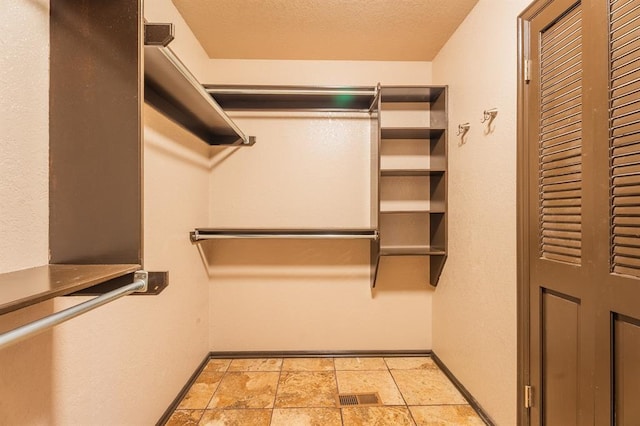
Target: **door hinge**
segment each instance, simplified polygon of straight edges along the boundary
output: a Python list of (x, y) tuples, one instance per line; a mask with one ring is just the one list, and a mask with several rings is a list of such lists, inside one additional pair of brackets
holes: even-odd
[(524, 402), (525, 408), (530, 408), (532, 407), (533, 397), (533, 391), (531, 386), (529, 385), (525, 385), (524, 390)]
[(532, 63), (533, 62), (529, 59), (525, 59), (524, 62), (524, 79), (525, 83), (529, 83), (531, 79)]

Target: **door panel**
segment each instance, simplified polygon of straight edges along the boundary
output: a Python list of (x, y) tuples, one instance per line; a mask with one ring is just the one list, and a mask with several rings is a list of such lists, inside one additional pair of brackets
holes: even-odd
[(613, 349), (614, 399), (615, 425), (636, 425), (640, 424), (640, 368), (640, 364), (637, 358), (640, 351), (640, 322), (621, 315), (612, 315), (613, 327)]
[(543, 414), (544, 424), (573, 425), (577, 424), (578, 418), (578, 372), (577, 367), (579, 363), (579, 314), (580, 305), (578, 299), (544, 290), (542, 298), (542, 313), (543, 328), (542, 336), (543, 362), (542, 399), (541, 403)]

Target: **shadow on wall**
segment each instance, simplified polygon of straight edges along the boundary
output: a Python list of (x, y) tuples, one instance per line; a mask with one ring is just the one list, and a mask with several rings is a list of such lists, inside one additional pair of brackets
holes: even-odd
[(425, 256), (382, 256), (380, 260), (376, 285), (373, 291), (373, 297), (377, 292), (422, 291), (433, 291), (434, 289), (429, 283), (429, 258)]
[(262, 240), (244, 239), (230, 239), (203, 242), (199, 243), (200, 253), (210, 278), (240, 279), (251, 278), (304, 279), (325, 278), (368, 278), (369, 269), (369, 243), (364, 241), (344, 240), (289, 240), (267, 239)]
[(239, 149), (239, 147), (231, 147), (211, 146), (169, 119), (150, 106), (145, 104), (144, 111), (144, 134), (145, 146), (174, 158), (178, 158), (187, 163), (206, 170), (211, 170)]
[[(343, 240), (271, 240), (229, 239), (204, 241), (197, 244), (204, 266), (214, 283), (216, 278), (227, 280), (267, 279), (304, 281), (323, 280), (333, 280), (337, 282), (345, 280), (358, 280), (364, 285), (370, 285), (370, 246), (368, 241)], [(379, 292), (418, 291), (433, 291), (429, 284), (429, 263), (427, 257), (407, 256), (399, 258), (381, 258), (376, 288), (372, 292), (372, 298)]]
[[(0, 425), (18, 425), (51, 424), (53, 420), (53, 332), (49, 331), (0, 350)], [(54, 309), (53, 301), (47, 301), (37, 305), (0, 316), (0, 334), (10, 330), (53, 313)]]

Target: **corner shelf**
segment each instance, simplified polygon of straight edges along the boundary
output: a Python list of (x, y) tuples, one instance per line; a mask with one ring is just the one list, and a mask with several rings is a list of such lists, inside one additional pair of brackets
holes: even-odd
[[(378, 191), (377, 212), (380, 236), (376, 274), (380, 264), (378, 259), (382, 256), (419, 256), (428, 258), (430, 269), (430, 284), (436, 287), (447, 256), (447, 115), (446, 86), (381, 86), (377, 109), (378, 113), (384, 115), (386, 110), (391, 111), (390, 118), (401, 118), (402, 127), (395, 125), (388, 125), (386, 120), (379, 119), (377, 132), (378, 144), (378, 172), (377, 179)], [(388, 103), (397, 104), (388, 108), (383, 106)], [(382, 150), (385, 146), (387, 153)]]
[(4, 314), (60, 296), (68, 295), (111, 280), (131, 274), (140, 269), (139, 264), (82, 265), (50, 264), (18, 271), (0, 274), (0, 315)]
[[(165, 115), (197, 136), (210, 145), (252, 146), (255, 142), (255, 138), (246, 136), (227, 115), (167, 45), (173, 38), (172, 24), (145, 24), (144, 69), (145, 101)], [(150, 34), (155, 35), (157, 28), (164, 30), (163, 37), (154, 40)]]

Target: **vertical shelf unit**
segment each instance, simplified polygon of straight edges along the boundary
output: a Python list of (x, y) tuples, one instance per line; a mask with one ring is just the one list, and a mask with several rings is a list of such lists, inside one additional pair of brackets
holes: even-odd
[(421, 256), (429, 259), (430, 284), (436, 287), (447, 256), (447, 86), (381, 86), (378, 102), (378, 200), (377, 207), (380, 242), (378, 261), (380, 256)]

